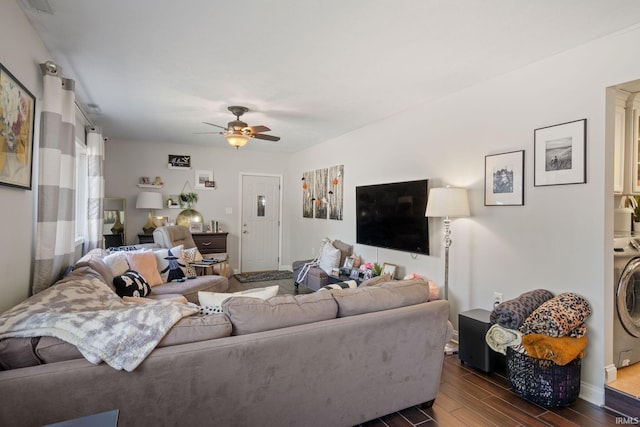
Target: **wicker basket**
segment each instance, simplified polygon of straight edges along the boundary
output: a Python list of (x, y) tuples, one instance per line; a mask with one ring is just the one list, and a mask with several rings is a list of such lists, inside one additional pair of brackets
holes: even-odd
[(533, 358), (525, 354), (517, 352), (508, 347), (506, 360), (509, 380), (514, 391), (524, 398), (545, 407), (568, 406), (576, 400), (580, 391), (581, 367), (581, 359), (575, 359), (566, 365), (558, 365), (550, 360)]

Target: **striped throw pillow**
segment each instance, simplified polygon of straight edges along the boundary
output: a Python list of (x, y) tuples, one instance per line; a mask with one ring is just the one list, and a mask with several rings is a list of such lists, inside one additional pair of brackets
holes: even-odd
[(328, 285), (325, 286), (320, 289), (321, 290), (339, 289), (356, 288), (358, 287), (357, 282), (354, 280), (348, 280), (350, 281), (346, 281)]

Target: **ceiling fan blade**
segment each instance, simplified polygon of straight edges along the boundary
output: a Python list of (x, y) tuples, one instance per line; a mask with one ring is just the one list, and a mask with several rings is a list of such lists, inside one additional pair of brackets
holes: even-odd
[(267, 132), (271, 130), (271, 129), (263, 125), (258, 125), (256, 126), (250, 126), (249, 128), (251, 131), (251, 133), (255, 134), (263, 132)]
[(260, 134), (253, 134), (252, 137), (257, 139), (261, 139), (271, 141), (279, 141), (280, 139), (280, 137), (270, 135)]
[(211, 132), (193, 132), (193, 134), (223, 134), (223, 132), (220, 132), (215, 131)]
[(215, 124), (207, 122), (203, 122), (203, 124), (211, 125), (212, 126), (227, 130), (227, 127), (225, 127)]

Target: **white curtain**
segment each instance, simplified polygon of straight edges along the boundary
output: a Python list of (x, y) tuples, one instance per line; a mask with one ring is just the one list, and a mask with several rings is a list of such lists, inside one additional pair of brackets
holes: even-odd
[(87, 127), (87, 146), (88, 178), (87, 185), (88, 199), (86, 241), (84, 248), (85, 253), (92, 249), (103, 247), (102, 233), (103, 229), (103, 214), (104, 182), (103, 170), (104, 154), (104, 141), (101, 129), (96, 127)]
[(48, 62), (40, 65), (43, 75), (43, 86), (44, 90), (40, 123), (39, 156), (36, 246), (34, 265), (34, 277), (32, 291), (35, 294), (51, 286), (74, 260), (75, 222), (74, 214), (75, 194), (75, 96), (73, 80), (61, 78), (61, 69)]

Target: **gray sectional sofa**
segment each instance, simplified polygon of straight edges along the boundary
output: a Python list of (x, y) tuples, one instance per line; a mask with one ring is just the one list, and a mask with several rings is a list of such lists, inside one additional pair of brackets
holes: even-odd
[[(150, 425), (315, 426), (352, 426), (418, 404), (433, 401), (438, 393), (446, 340), (449, 306), (447, 301), (429, 301), (429, 285), (421, 280), (390, 282), (364, 288), (325, 290), (299, 296), (281, 295), (266, 300), (244, 297), (228, 298), (222, 305), (223, 314), (186, 316), (170, 330), (160, 344), (131, 372), (117, 370), (104, 363), (93, 364), (81, 357), (71, 344), (49, 337), (40, 338), (41, 348), (34, 355), (44, 364), (0, 371), (0, 425), (38, 426), (117, 409), (120, 427)], [(74, 273), (78, 276), (100, 277), (85, 261)]]

